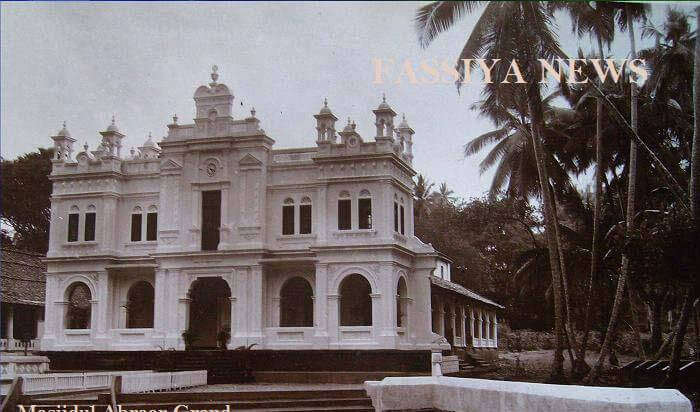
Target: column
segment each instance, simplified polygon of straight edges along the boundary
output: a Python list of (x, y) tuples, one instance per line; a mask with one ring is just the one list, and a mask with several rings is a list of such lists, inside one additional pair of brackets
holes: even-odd
[(469, 343), (473, 346), (474, 346), (475, 338), (476, 338), (475, 331), (475, 318), (474, 309), (470, 307), (470, 336), (472, 340), (473, 341)]
[(467, 308), (464, 306), (462, 306), (461, 309), (460, 323), (460, 327), (462, 339), (462, 347), (467, 347), (466, 325), (465, 325), (467, 317), (466, 316), (466, 312)]
[(128, 317), (128, 301), (121, 301), (120, 303), (119, 310), (120, 308), (118, 323), (118, 328), (122, 329), (127, 327)]
[[(230, 320), (229, 318), (230, 326), (230, 330), (229, 341), (227, 345), (227, 349), (233, 349), (239, 345), (234, 344), (233, 341), (234, 334), (236, 333), (236, 314), (237, 310), (236, 309), (237, 299), (234, 295), (229, 298), (231, 308), (230, 309)], [(234, 293), (233, 289), (231, 293)]]
[[(167, 319), (166, 333), (167, 339), (169, 343), (169, 347), (177, 347), (179, 341), (181, 337), (182, 330), (179, 322), (180, 312), (183, 306), (179, 300), (180, 292), (178, 289), (181, 282), (181, 272), (176, 269), (168, 269), (165, 279), (165, 291), (166, 301), (161, 303), (166, 309), (165, 318)], [(184, 298), (186, 295), (187, 291), (184, 291)]]
[(391, 348), (395, 347), (395, 339), (397, 335), (396, 328), (397, 323), (396, 318), (398, 316), (397, 309), (397, 304), (398, 300), (396, 288), (397, 284), (394, 280), (393, 273), (393, 266), (390, 264), (381, 264), (378, 276), (380, 291), (382, 296), (377, 303), (381, 303), (381, 308), (380, 312), (382, 329), (380, 334), (384, 339), (383, 344)]
[(486, 322), (486, 337), (487, 341), (485, 345), (490, 346), (491, 332), (491, 324), (490, 313), (485, 311), (484, 316), (485, 314)]
[(95, 318), (97, 324), (92, 324), (91, 327), (97, 332), (94, 336), (96, 339), (95, 344), (105, 348), (110, 345), (111, 340), (107, 334), (107, 321), (109, 310), (109, 305), (110, 301), (109, 296), (109, 271), (99, 271), (98, 276), (96, 290), (97, 297), (96, 301), (96, 305), (93, 305), (93, 310), (96, 310), (97, 314)]
[(328, 323), (327, 327), (329, 344), (337, 344), (340, 342), (339, 327), (339, 313), (340, 295), (336, 294), (327, 294), (328, 314)]
[(444, 328), (445, 322), (445, 318), (444, 305), (440, 300), (440, 304), (438, 308), (439, 329), (439, 332), (438, 332), (441, 336), (445, 337), (445, 326)]
[(382, 293), (372, 293), (370, 294), (372, 305), (372, 319), (371, 336), (376, 340), (380, 337), (383, 332), (383, 327), (384, 329), (386, 319), (389, 315), (385, 313), (381, 305), (382, 301)]
[(273, 296), (272, 299), (272, 306), (270, 320), (271, 324), (269, 326), (273, 327), (277, 327), (281, 326), (280, 310), (281, 300), (281, 296)]
[(8, 341), (8, 347), (11, 345), (10, 340), (15, 338), (14, 337), (14, 307), (11, 303), (6, 306), (7, 310), (7, 325), (6, 334)]
[(452, 337), (453, 341), (450, 343), (453, 344), (453, 346), (456, 340), (456, 312), (455, 305), (453, 302), (450, 306), (451, 320)]
[[(329, 330), (328, 319), (330, 315), (331, 303), (327, 295), (327, 277), (328, 265), (324, 263), (315, 263), (315, 275), (314, 310), (314, 338), (317, 345), (324, 346), (328, 344)], [(320, 228), (321, 232), (326, 229)]]
[(167, 270), (160, 269), (155, 271), (154, 303), (154, 335), (164, 336), (167, 325), (167, 314), (168, 312), (166, 300), (167, 300), (166, 294), (167, 290), (166, 279)]
[(250, 298), (247, 303), (247, 308), (249, 315), (249, 336), (252, 338), (249, 344), (256, 343), (260, 344), (262, 339), (262, 315), (264, 302), (263, 299), (263, 270), (261, 265), (252, 265), (249, 273), (250, 279), (249, 284)]
[[(312, 229), (314, 233), (316, 233), (319, 243), (325, 243), (328, 229), (327, 224), (327, 191), (326, 187), (320, 187), (318, 193), (318, 198), (312, 207), (312, 218), (314, 218), (312, 222)], [(317, 264), (317, 278), (318, 280), (318, 274), (319, 264)], [(320, 296), (317, 291), (317, 296)], [(325, 275), (324, 277), (324, 283), (325, 281)], [(322, 264), (326, 266), (328, 265)]]
[(477, 310), (477, 316), (478, 336), (478, 340), (479, 346), (482, 346), (483, 332), (483, 315), (481, 310)]
[(494, 347), (498, 347), (498, 326), (497, 315), (495, 312), (493, 315), (493, 332)]

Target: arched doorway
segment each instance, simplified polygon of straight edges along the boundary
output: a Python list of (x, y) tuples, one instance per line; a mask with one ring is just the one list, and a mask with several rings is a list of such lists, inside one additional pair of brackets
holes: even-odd
[(366, 278), (358, 274), (351, 274), (342, 281), (339, 288), (340, 300), (340, 326), (372, 326), (372, 310), (371, 287)]
[(217, 348), (217, 336), (223, 331), (230, 333), (231, 315), (231, 291), (226, 281), (219, 277), (203, 277), (194, 281), (190, 289), (189, 296), (191, 300), (189, 311), (189, 325), (193, 338), (192, 347), (203, 348)]
[(311, 286), (307, 280), (301, 277), (294, 277), (287, 280), (282, 287), (280, 293), (280, 327), (313, 327), (313, 291)]
[(149, 282), (143, 281), (139, 281), (130, 287), (128, 294), (128, 309), (127, 328), (153, 328), (154, 318), (154, 288)]

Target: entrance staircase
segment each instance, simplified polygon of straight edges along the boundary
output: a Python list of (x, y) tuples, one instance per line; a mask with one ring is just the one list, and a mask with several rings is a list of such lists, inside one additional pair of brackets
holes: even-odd
[(450, 375), (450, 376), (475, 378), (497, 370), (497, 366), (492, 362), (487, 360), (475, 353), (463, 350), (456, 350), (452, 353), (459, 357), (459, 372)]
[[(311, 412), (346, 411), (369, 412), (374, 411), (371, 400), (359, 385), (356, 389), (325, 389), (321, 388), (297, 390), (251, 390), (223, 392), (172, 392), (137, 394), (118, 394), (117, 403), (125, 410), (162, 410), (173, 411), (177, 405), (186, 405), (191, 410), (224, 410), (228, 404), (231, 411), (307, 411)], [(96, 404), (95, 412), (106, 412), (109, 402), (109, 395), (100, 395), (97, 399), (87, 400), (65, 399), (25, 399), (25, 404), (46, 405), (71, 405), (78, 405), (81, 410)]]

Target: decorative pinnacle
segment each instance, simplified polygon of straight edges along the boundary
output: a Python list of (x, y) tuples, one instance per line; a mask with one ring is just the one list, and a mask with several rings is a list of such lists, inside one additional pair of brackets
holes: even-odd
[(350, 125), (351, 123), (351, 119), (348, 115), (347, 122), (347, 124)]
[(218, 67), (217, 65), (213, 65), (212, 68), (211, 78), (214, 84), (215, 83), (216, 83), (218, 79), (219, 76), (217, 72), (218, 71)]
[(324, 107), (328, 107), (328, 102), (327, 98), (324, 98)]
[(64, 119), (63, 124), (63, 128), (66, 128), (66, 122)]
[(115, 125), (115, 114), (112, 115), (111, 124), (114, 125)]
[(251, 117), (255, 118), (256, 112), (255, 108), (253, 106), (250, 112), (251, 113)]
[(405, 121), (406, 121), (406, 118), (405, 113), (402, 113), (402, 120)]
[(173, 120), (173, 124), (177, 124), (178, 120), (178, 118), (177, 114), (174, 114), (172, 118)]
[(383, 104), (384, 103), (386, 103), (386, 96), (384, 92), (382, 95)]
[(86, 141), (84, 145), (83, 146), (85, 152), (87, 152), (89, 148), (87, 141)]

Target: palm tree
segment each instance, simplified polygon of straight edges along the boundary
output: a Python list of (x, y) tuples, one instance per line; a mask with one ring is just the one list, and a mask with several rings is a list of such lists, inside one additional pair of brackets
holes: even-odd
[[(572, 368), (577, 374), (583, 374), (589, 369), (585, 361), (585, 357), (590, 330), (590, 317), (593, 287), (594, 279), (598, 278), (599, 265), (601, 257), (601, 247), (600, 243), (601, 233), (602, 185), (606, 166), (604, 162), (603, 151), (603, 102), (601, 98), (596, 98), (596, 124), (595, 143), (596, 153), (595, 158), (596, 166), (594, 180), (594, 201), (593, 234), (591, 252), (590, 274), (588, 279), (583, 329), (583, 335), (575, 363)], [(604, 44), (609, 47), (614, 37), (614, 15), (608, 7), (600, 7), (597, 1), (595, 9), (589, 2), (567, 2), (565, 3), (551, 3), (555, 7), (564, 7), (569, 13), (573, 22), (572, 31), (580, 37), (587, 34), (597, 40), (598, 52), (598, 58), (605, 59)]]
[[(621, 272), (618, 278), (618, 283), (608, 326), (603, 344), (597, 361), (591, 370), (587, 378), (588, 382), (595, 383), (601, 371), (604, 359), (609, 356), (617, 326), (621, 303), (624, 298), (627, 276), (629, 269), (629, 259), (623, 255)], [(619, 4), (603, 3), (599, 6), (617, 10), (617, 20), (621, 30), (628, 32), (630, 40), (630, 58), (635, 59), (637, 55), (634, 25), (634, 20), (645, 20), (649, 5), (625, 3)], [(626, 229), (629, 233), (633, 228), (635, 212), (637, 167), (637, 142), (632, 138), (630, 142), (626, 218)], [(637, 134), (638, 110), (637, 87), (635, 83), (631, 83), (631, 95), (630, 124), (633, 132)]]
[[(524, 77), (532, 79), (537, 78), (539, 71), (538, 58), (552, 60), (565, 56), (552, 29), (553, 12), (542, 2), (488, 2), (459, 56), (457, 70), (459, 74), (458, 85), (464, 80), (465, 72), (471, 68), (465, 66), (464, 59), (485, 58), (498, 58), (508, 62), (517, 59)], [(543, 114), (541, 84), (535, 81), (525, 84), (505, 84), (499, 83), (507, 76), (509, 67), (498, 65), (491, 71), (493, 83), (484, 85), (485, 107), (492, 107), (515, 100), (513, 96), (525, 96), (529, 118), (532, 144), (544, 206), (544, 217), (555, 304), (555, 349), (551, 380), (558, 381), (563, 378), (563, 318), (561, 287), (561, 270), (559, 256), (558, 241), (556, 237), (554, 200), (549, 186), (550, 180), (542, 138)], [(415, 17), (420, 44), (426, 48), (436, 36), (450, 27), (461, 17), (476, 10), (480, 2), (434, 2), (420, 8)], [(504, 107), (512, 107), (509, 103)]]
[(414, 189), (414, 208), (415, 218), (418, 220), (424, 216), (424, 213), (428, 213), (430, 209), (431, 198), (430, 197), (434, 183), (429, 182), (422, 174), (418, 174), (416, 183)]
[(448, 188), (446, 183), (444, 182), (440, 184), (440, 185), (437, 191), (433, 192), (431, 195), (431, 197), (436, 204), (443, 207), (448, 205), (452, 205), (456, 200), (456, 196), (453, 196), (454, 192)]
[[(690, 196), (691, 221), (695, 239), (700, 238), (700, 117), (700, 42), (696, 38), (695, 47), (693, 81), (693, 97), (694, 127), (691, 159)], [(673, 343), (671, 359), (667, 379), (667, 383), (674, 383), (677, 379), (681, 353), (685, 336), (691, 313), (696, 303), (698, 294), (698, 284), (697, 279), (694, 284), (685, 294), (680, 316)], [(695, 8), (696, 24), (700, 24), (700, 6)], [(698, 253), (695, 252), (695, 268), (698, 268)]]

